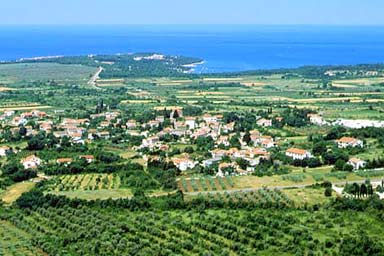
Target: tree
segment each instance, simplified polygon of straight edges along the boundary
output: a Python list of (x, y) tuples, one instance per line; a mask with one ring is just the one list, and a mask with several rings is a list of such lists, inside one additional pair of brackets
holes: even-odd
[(335, 163), (334, 168), (337, 170), (342, 170), (344, 169), (344, 165), (347, 163), (343, 160), (341, 159), (338, 159)]
[(21, 126), (19, 130), (19, 134), (22, 136), (25, 136), (27, 133), (27, 129), (23, 126)]
[(192, 154), (194, 151), (193, 147), (189, 146), (185, 148), (184, 151), (185, 153)]
[(250, 132), (248, 131), (244, 134), (243, 139), (243, 141), (246, 142), (247, 146), (250, 142), (251, 140)]
[(314, 143), (313, 149), (314, 150), (312, 150), (315, 155), (321, 155), (327, 151), (326, 143), (324, 141), (320, 141), (322, 142), (319, 142), (315, 144)]
[(326, 187), (325, 192), (324, 193), (326, 197), (331, 197), (332, 196), (332, 192), (333, 192), (331, 187)]

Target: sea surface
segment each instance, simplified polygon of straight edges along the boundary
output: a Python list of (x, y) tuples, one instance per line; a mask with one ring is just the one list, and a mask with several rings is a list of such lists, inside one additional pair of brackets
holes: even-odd
[(259, 69), (268, 69), (309, 65), (384, 63), (384, 27), (363, 26), (359, 27), (323, 26), (255, 26), (251, 25), (189, 26), (184, 25), (160, 26), (130, 26), (126, 25), (104, 26), (91, 26), (0, 26), (0, 60), (14, 60), (22, 58), (45, 56), (131, 53), (136, 52), (156, 52), (173, 55), (181, 55), (199, 57), (205, 60), (204, 64), (196, 68), (196, 72), (210, 72), (239, 71)]

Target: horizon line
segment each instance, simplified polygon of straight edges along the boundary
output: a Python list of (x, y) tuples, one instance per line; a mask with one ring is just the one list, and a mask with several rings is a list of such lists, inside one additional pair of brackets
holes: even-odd
[(265, 23), (176, 23), (116, 23), (72, 23), (40, 23), (42, 24), (37, 23), (3, 24), (0, 23), (0, 26), (320, 26), (339, 27), (343, 26), (344, 27), (375, 27), (373, 26), (379, 27), (384, 26), (384, 24), (336, 24), (314, 23), (308, 23), (304, 24), (296, 23), (283, 24)]

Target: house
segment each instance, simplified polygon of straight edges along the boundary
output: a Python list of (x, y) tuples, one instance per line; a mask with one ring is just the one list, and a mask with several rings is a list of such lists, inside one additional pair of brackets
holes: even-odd
[(108, 121), (102, 121), (99, 126), (99, 127), (104, 128), (106, 128), (110, 126), (110, 122)]
[(219, 149), (215, 149), (211, 151), (210, 152), (212, 156), (212, 158), (216, 158), (215, 159), (217, 158), (220, 159), (226, 155), (227, 153), (227, 151), (225, 150)]
[(366, 161), (362, 160), (358, 158), (351, 158), (347, 163), (352, 166), (354, 170), (358, 170), (365, 167), (366, 165)]
[(158, 116), (154, 119), (157, 121), (161, 123), (163, 123), (165, 120), (164, 116)]
[(110, 134), (109, 131), (99, 131), (101, 132), (97, 132), (96, 135), (100, 138), (104, 139), (108, 139), (110, 138)]
[(221, 145), (221, 144), (225, 146), (230, 146), (229, 137), (227, 136), (220, 136), (216, 142), (217, 145)]
[(226, 124), (222, 126), (222, 131), (226, 133), (231, 132), (233, 132), (235, 128), (235, 122), (231, 122), (231, 123)]
[(286, 152), (286, 156), (293, 158), (295, 160), (302, 160), (307, 158), (311, 158), (312, 156), (310, 152), (306, 150), (295, 148), (289, 148)]
[(202, 161), (202, 166), (206, 168), (211, 166), (211, 165), (220, 161), (221, 159), (221, 157), (217, 157), (219, 158), (212, 158)]
[(57, 131), (53, 132), (53, 135), (57, 138), (69, 137), (68, 136), (68, 135), (67, 131)]
[(42, 161), (41, 159), (34, 155), (32, 155), (25, 158), (20, 161), (22, 165), (23, 165), (25, 169), (34, 169), (41, 165)]
[(18, 126), (23, 125), (27, 123), (27, 120), (24, 118), (22, 117), (16, 116), (12, 119), (11, 124), (14, 126)]
[(325, 124), (325, 123), (322, 116), (318, 115), (319, 114), (315, 114), (309, 113), (311, 114), (307, 114), (307, 118), (309, 118), (309, 121), (313, 124), (317, 125), (321, 125)]
[(4, 155), (5, 157), (10, 150), (10, 147), (6, 146), (1, 146), (0, 149), (0, 156), (4, 157)]
[(203, 116), (203, 120), (207, 123), (212, 123), (217, 122), (217, 116), (213, 116), (209, 114), (204, 114)]
[(72, 163), (72, 158), (60, 158), (56, 160), (56, 163), (60, 165), (64, 165), (66, 166), (71, 163)]
[(279, 116), (274, 119), (278, 122), (282, 122), (284, 119), (285, 118)]
[(363, 147), (363, 141), (360, 140), (352, 137), (343, 137), (335, 141), (337, 143), (338, 147), (339, 148), (356, 147)]
[(179, 118), (183, 117), (183, 109), (180, 107), (177, 107), (173, 108), (173, 109), (170, 115), (170, 119), (174, 119), (179, 117)]
[(263, 118), (262, 118), (258, 120), (257, 120), (256, 124), (259, 126), (265, 127), (269, 127), (272, 126), (272, 120)]
[(184, 122), (179, 122), (175, 121), (173, 124), (175, 129), (179, 129), (182, 128), (186, 129), (187, 127), (186, 123)]
[(183, 157), (179, 158), (173, 158), (172, 161), (177, 168), (181, 171), (185, 171), (189, 169), (193, 169), (196, 165), (196, 162), (193, 161), (187, 157)]
[(192, 138), (197, 139), (199, 137), (208, 137), (210, 132), (210, 129), (207, 127), (203, 127), (199, 129), (198, 129), (192, 134)]
[(81, 159), (85, 159), (88, 163), (92, 163), (94, 160), (94, 156), (92, 155), (82, 155), (78, 157)]
[(148, 148), (153, 148), (156, 144), (157, 143), (161, 140), (160, 139), (158, 136), (153, 136), (142, 140), (141, 148), (150, 147)]
[(186, 117), (185, 119), (185, 123), (190, 130), (192, 130), (196, 128), (196, 122), (194, 117)]
[(230, 162), (232, 163), (228, 163), (224, 162), (225, 163), (220, 163), (218, 167), (218, 173), (215, 175), (218, 177), (223, 177), (230, 174), (236, 170), (237, 168), (237, 167), (236, 163)]
[(137, 125), (135, 120), (128, 120), (126, 123), (127, 130), (128, 129), (135, 129)]
[(260, 144), (261, 144), (262, 147), (266, 148), (270, 148), (275, 147), (275, 143), (274, 141), (270, 139), (265, 139), (267, 140), (262, 140)]

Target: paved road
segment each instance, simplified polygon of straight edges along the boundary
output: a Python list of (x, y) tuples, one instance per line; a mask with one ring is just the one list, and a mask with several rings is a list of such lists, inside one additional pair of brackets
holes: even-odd
[(97, 79), (99, 79), (100, 72), (101, 73), (104, 69), (101, 67), (99, 67), (95, 74), (92, 76), (88, 82), (88, 85), (92, 86), (95, 89), (99, 90), (102, 88), (97, 87), (96, 84)]
[[(235, 189), (231, 190), (213, 191), (190, 192), (184, 192), (184, 194), (189, 195), (193, 195), (191, 196), (202, 194), (202, 195), (209, 194), (217, 194), (230, 193), (245, 192), (249, 192), (256, 191), (262, 189), (262, 187), (257, 187), (259, 188), (255, 188)], [(264, 186), (265, 188), (270, 189), (277, 189), (282, 190), (280, 189), (299, 188), (304, 188), (315, 184), (311, 183), (309, 184), (296, 184), (298, 185), (293, 184), (288, 186)], [(362, 180), (344, 181), (336, 182), (332, 183), (334, 187), (335, 186), (338, 185), (343, 185), (348, 182), (349, 184), (356, 183), (360, 184), (365, 183), (366, 179), (360, 179)], [(381, 178), (376, 180), (371, 180), (371, 183), (376, 182), (381, 182)]]

